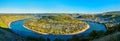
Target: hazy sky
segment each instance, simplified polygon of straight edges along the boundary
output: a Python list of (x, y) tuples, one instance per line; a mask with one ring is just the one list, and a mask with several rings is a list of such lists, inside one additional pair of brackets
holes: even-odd
[(120, 10), (120, 0), (0, 0), (0, 13), (96, 13), (110, 11), (116, 11)]

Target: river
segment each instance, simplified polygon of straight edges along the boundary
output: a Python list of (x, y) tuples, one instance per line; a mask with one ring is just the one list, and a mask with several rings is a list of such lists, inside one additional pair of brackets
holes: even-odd
[[(15, 33), (23, 37), (33, 37), (37, 38), (42, 37), (46, 39), (48, 38), (52, 40), (54, 40), (56, 38), (65, 40), (70, 38), (74, 35), (50, 35), (52, 34), (48, 35), (39, 34), (30, 30), (25, 28), (23, 25), (25, 21), (30, 20), (28, 19), (24, 19), (22, 20), (15, 21), (10, 23), (10, 29)], [(84, 32), (79, 34), (75, 34), (80, 36), (83, 37), (87, 37), (91, 31), (95, 30), (98, 31), (102, 31), (100, 30), (106, 31), (106, 27), (102, 24), (101, 24), (94, 22), (86, 22), (89, 24), (90, 28)]]

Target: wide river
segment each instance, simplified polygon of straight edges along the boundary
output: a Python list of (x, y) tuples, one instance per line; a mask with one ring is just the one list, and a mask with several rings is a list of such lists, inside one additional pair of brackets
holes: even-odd
[[(10, 23), (10, 29), (15, 33), (23, 37), (33, 37), (37, 38), (42, 37), (46, 39), (47, 38), (51, 39), (49, 40), (54, 40), (56, 38), (60, 39), (58, 38), (63, 39), (65, 40), (70, 38), (74, 35), (47, 35), (39, 34), (28, 29), (27, 29), (23, 26), (24, 22), (30, 20), (28, 19), (25, 19), (16, 21)], [(102, 31), (100, 30), (106, 31), (106, 27), (102, 24), (101, 24), (94, 22), (86, 22), (89, 24), (90, 28), (84, 32), (83, 33), (75, 34), (80, 36), (83, 37), (87, 37), (91, 31), (95, 30), (98, 31)]]

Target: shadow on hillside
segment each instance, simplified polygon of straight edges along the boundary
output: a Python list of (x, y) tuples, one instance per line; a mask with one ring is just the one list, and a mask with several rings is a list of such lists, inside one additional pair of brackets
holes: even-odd
[[(29, 36), (31, 37), (25, 37), (27, 38), (20, 36), (21, 37), (23, 38), (22, 41), (45, 41), (45, 39), (41, 37), (42, 38), (36, 38)], [(8, 28), (0, 27), (0, 29), (7, 31), (16, 35), (18, 36), (20, 35), (16, 34), (11, 30)], [(0, 31), (0, 34), (4, 34), (4, 32)], [(0, 41), (4, 41), (5, 40), (0, 40)], [(6, 38), (8, 38), (7, 36)], [(8, 35), (9, 35), (9, 34), (8, 33)], [(14, 39), (15, 39), (15, 38), (14, 37)], [(8, 41), (8, 40), (7, 39), (7, 41)]]
[(13, 33), (9, 28), (0, 27), (0, 29), (2, 29)]

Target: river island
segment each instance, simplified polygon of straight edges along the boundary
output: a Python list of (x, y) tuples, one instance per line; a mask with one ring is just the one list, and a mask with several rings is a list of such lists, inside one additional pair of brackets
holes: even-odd
[(28, 29), (41, 34), (48, 34), (61, 35), (70, 35), (77, 34), (81, 33), (85, 31), (89, 28), (89, 25), (85, 22), (75, 19), (72, 17), (68, 15), (57, 15), (53, 16), (44, 16), (44, 17), (31, 20), (25, 22), (23, 26)]

